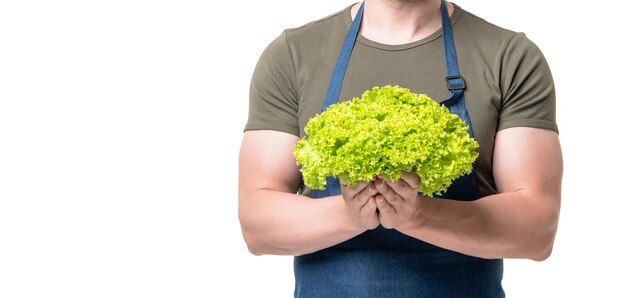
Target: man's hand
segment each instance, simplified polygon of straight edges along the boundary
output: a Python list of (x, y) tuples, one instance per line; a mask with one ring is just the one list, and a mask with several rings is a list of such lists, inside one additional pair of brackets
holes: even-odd
[(378, 194), (375, 198), (376, 205), (379, 211), (379, 218), (380, 222), (384, 227), (389, 229), (409, 226), (415, 223), (419, 207), (419, 203), (418, 190), (420, 181), (418, 176), (414, 173), (404, 172), (400, 179), (394, 182), (386, 180), (381, 176), (377, 177), (374, 184)]
[(561, 183), (563, 167), (560, 145), (556, 132), (544, 129), (525, 127), (513, 127), (501, 130), (497, 133), (493, 154), (493, 174), (498, 193), (486, 196), (474, 201), (459, 201), (454, 198), (438, 199), (417, 195), (419, 180), (410, 174), (404, 175), (398, 182), (380, 181), (376, 184), (379, 194), (376, 201), (378, 207), (381, 224), (387, 228), (393, 228), (404, 234), (434, 245), (468, 255), (487, 259), (508, 258), (526, 258), (540, 261), (546, 259), (550, 254), (554, 241), (558, 223), (561, 193)]
[(366, 229), (375, 229), (380, 223), (377, 211), (377, 206), (375, 201), (375, 197), (378, 193), (373, 181), (360, 181), (355, 185), (350, 187), (342, 183), (341, 184), (342, 196), (348, 207), (349, 212), (355, 220), (356, 223)]

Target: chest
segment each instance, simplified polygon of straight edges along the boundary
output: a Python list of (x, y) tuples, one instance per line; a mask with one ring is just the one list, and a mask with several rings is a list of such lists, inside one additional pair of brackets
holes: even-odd
[[(349, 62), (339, 96), (339, 101), (351, 100), (356, 97), (360, 97), (365, 90), (370, 90), (373, 86), (398, 85), (408, 88), (415, 93), (424, 93), (439, 102), (449, 97), (449, 92), (445, 84), (446, 70), (440, 39), (429, 44), (413, 49), (401, 51), (386, 51), (370, 47), (357, 42)], [(480, 59), (480, 54), (473, 57), (471, 52), (459, 50), (459, 64), (461, 73), (466, 82), (465, 101), (472, 123), (477, 140), (482, 147), (490, 147), (496, 131), (500, 106), (500, 93), (497, 80), (493, 75), (493, 71), (489, 67), (489, 63)], [(334, 64), (334, 58), (323, 61), (316, 61), (308, 70), (305, 66), (303, 72), (307, 73), (307, 80), (303, 82), (300, 88), (299, 109), (299, 123), (302, 136), (304, 127), (310, 118), (320, 113)]]

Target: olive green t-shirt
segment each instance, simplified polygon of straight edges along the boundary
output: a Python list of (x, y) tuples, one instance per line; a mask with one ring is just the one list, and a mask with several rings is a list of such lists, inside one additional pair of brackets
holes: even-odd
[[(464, 97), (475, 137), (479, 144), (479, 156), (476, 166), (479, 192), (484, 196), (497, 193), (492, 172), (492, 156), (496, 133), (502, 129), (521, 126), (557, 130), (555, 118), (555, 94), (553, 81), (547, 62), (537, 46), (524, 35), (495, 26), (455, 5), (455, 9), (451, 17), (460, 71), (466, 82)], [(342, 44), (351, 23), (350, 6), (339, 12), (297, 28), (286, 30), (267, 47), (261, 56), (252, 77), (250, 92), (249, 115), (245, 130), (276, 130), (303, 137), (306, 122), (320, 112), (332, 72)], [(338, 101), (350, 100), (375, 86), (398, 85), (408, 88), (415, 93), (424, 93), (438, 101), (446, 100), (450, 95), (445, 82), (446, 73), (440, 29), (428, 37), (418, 41), (401, 45), (388, 45), (375, 42), (359, 35), (353, 49)]]

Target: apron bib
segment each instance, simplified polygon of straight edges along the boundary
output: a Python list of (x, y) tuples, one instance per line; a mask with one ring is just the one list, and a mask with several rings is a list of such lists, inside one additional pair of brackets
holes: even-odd
[[(472, 257), (438, 247), (405, 235), (397, 231), (380, 227), (367, 231), (347, 241), (323, 250), (294, 258), (294, 271), (296, 283), (295, 297), (496, 297), (504, 297), (504, 292), (501, 286), (503, 271), (503, 263), (501, 259), (490, 260)], [(445, 1), (441, 1), (443, 47), (447, 73), (446, 80), (450, 94), (449, 98), (441, 102), (453, 113), (459, 116), (469, 126), (468, 133), (473, 137), (472, 127), (464, 101), (465, 82), (459, 71), (451, 25)], [(332, 104), (337, 102), (352, 51), (357, 37), (365, 6), (363, 1), (348, 31), (332, 75), (322, 109), (324, 111)], [(472, 173), (458, 178), (441, 197), (458, 200), (475, 200), (479, 198), (475, 182), (475, 169)], [(328, 177), (325, 191), (312, 190), (310, 197), (317, 199), (341, 194), (339, 180), (335, 177)]]

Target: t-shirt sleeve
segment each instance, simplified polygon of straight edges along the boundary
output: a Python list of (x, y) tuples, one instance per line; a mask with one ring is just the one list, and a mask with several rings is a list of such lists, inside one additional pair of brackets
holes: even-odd
[(274, 130), (288, 133), (299, 136), (298, 112), (298, 96), (296, 80), (296, 72), (285, 31), (279, 37), (269, 44), (262, 54), (255, 68), (251, 81), (249, 95), (249, 109), (248, 120), (243, 131), (256, 130)]
[(529, 127), (549, 129), (558, 132), (556, 121), (556, 99), (553, 79), (547, 61), (537, 46), (522, 33), (518, 33), (509, 43), (502, 56), (502, 65), (500, 79), (502, 98), (500, 116), (498, 124), (498, 130), (513, 127)]

